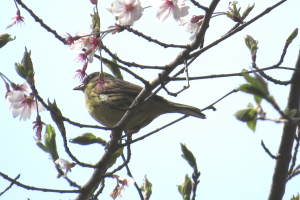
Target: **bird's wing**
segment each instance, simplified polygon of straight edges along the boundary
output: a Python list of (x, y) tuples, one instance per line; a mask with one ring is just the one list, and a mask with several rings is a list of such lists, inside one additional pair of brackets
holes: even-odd
[(115, 80), (104, 80), (105, 84), (105, 88), (101, 93), (105, 94), (114, 93), (122, 93), (130, 95), (135, 95), (139, 94), (143, 87), (130, 83), (129, 82), (118, 79), (113, 79)]

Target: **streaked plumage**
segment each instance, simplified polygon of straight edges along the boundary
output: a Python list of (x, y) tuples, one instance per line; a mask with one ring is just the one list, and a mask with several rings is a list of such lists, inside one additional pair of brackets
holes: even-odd
[[(94, 72), (87, 77), (83, 84), (73, 89), (76, 90), (82, 90), (85, 94), (85, 101), (87, 109), (93, 118), (104, 126), (113, 127), (122, 117), (126, 112), (125, 108), (129, 107), (133, 101), (143, 88), (142, 87), (116, 78), (109, 74), (104, 73), (104, 87), (101, 89), (97, 88), (97, 81), (99, 78), (99, 72)], [(140, 131), (138, 130), (147, 125), (153, 120), (160, 115), (168, 113), (180, 113), (200, 118), (205, 119), (205, 115), (197, 108), (181, 104), (171, 102), (155, 94), (148, 102), (141, 106), (137, 112), (132, 118), (125, 128), (125, 130), (130, 131), (131, 133)]]

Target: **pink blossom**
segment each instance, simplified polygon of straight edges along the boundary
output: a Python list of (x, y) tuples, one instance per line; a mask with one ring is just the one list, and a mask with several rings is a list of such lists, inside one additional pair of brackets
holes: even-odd
[(189, 20), (188, 20), (184, 18), (180, 18), (180, 21), (179, 26), (184, 26), (187, 33), (188, 32), (190, 33), (193, 34), (190, 38), (190, 40), (194, 40), (196, 37), (196, 35), (199, 31), (202, 24), (203, 20), (200, 20), (201, 17), (193, 15), (191, 19)]
[(43, 125), (47, 125), (45, 123), (41, 121), (41, 117), (38, 115), (36, 119), (37, 120), (32, 123), (34, 124), (33, 129), (37, 130), (36, 131), (37, 141), (41, 141), (41, 136), (42, 138), (41, 134), (43, 126)]
[[(14, 119), (20, 115), (20, 120), (23, 119), (24, 121), (30, 118), (31, 114), (35, 111), (37, 110), (36, 106), (36, 102), (33, 98), (35, 97), (32, 95), (27, 96), (26, 94), (20, 91), (12, 91), (7, 93), (7, 102), (9, 107), (13, 114)], [(41, 103), (39, 102), (38, 101), (38, 112), (45, 110), (45, 109)]]
[(86, 53), (87, 52), (83, 53), (78, 54), (78, 56), (74, 59), (79, 63), (86, 63), (87, 59), (87, 57)]
[(24, 24), (24, 16), (23, 18), (20, 14), (20, 10), (18, 9), (17, 8), (16, 15), (18, 15), (12, 18), (13, 22), (9, 25), (6, 27), (8, 28), (12, 27), (14, 24), (18, 24), (16, 25), (20, 24), (20, 27), (23, 22)]
[(90, 0), (91, 3), (95, 5), (96, 5), (98, 0)]
[(96, 84), (97, 88), (97, 91), (105, 91), (105, 83), (106, 83), (108, 82), (104, 80), (104, 74), (102, 73), (100, 73), (99, 78), (96, 82), (97, 86)]
[(26, 81), (22, 84), (21, 85), (17, 84), (13, 86), (13, 90), (15, 90), (25, 92), (30, 92), (31, 90), (29, 84), (28, 85), (27, 81)]
[(188, 15), (189, 11), (188, 13), (189, 6), (185, 6), (185, 2), (189, 0), (152, 0), (149, 2), (151, 6), (157, 7), (160, 9), (158, 9), (156, 17), (161, 21), (163, 22), (169, 19), (172, 14), (175, 20), (175, 21), (179, 21), (181, 16), (182, 17)]
[(119, 182), (121, 185), (122, 186), (118, 188), (118, 195), (121, 199), (123, 196), (125, 191), (125, 187), (123, 186), (129, 186), (135, 182), (135, 180), (131, 177), (129, 177), (123, 180), (124, 181), (119, 180)]
[(110, 196), (115, 200), (117, 198), (118, 194), (118, 186), (116, 187), (115, 188), (109, 195)]
[(107, 28), (112, 29), (110, 30), (112, 34), (114, 34), (118, 32), (119, 33), (125, 30), (124, 29), (121, 25), (115, 23), (115, 25), (112, 25)]
[(59, 164), (59, 163), (64, 166), (58, 166), (61, 168), (59, 169), (65, 169), (64, 177), (67, 177), (67, 173), (70, 171), (71, 173), (71, 168), (72, 168), (77, 164), (73, 162), (71, 163), (68, 161), (62, 158), (60, 158), (55, 161), (56, 165), (60, 165)]
[(76, 72), (75, 78), (79, 78), (81, 82), (83, 82), (87, 76), (86, 70), (88, 65), (88, 63), (86, 62), (83, 67), (84, 68), (76, 70), (77, 74)]
[(68, 32), (67, 35), (65, 38), (66, 41), (68, 45), (73, 45), (75, 42), (76, 41), (80, 39), (81, 37), (77, 35), (73, 37), (74, 36), (71, 36)]
[(111, 9), (113, 14), (118, 17), (118, 21), (119, 20), (121, 25), (133, 25), (135, 21), (139, 20), (141, 18), (143, 10), (140, 0), (117, 0), (112, 3), (112, 7)]
[[(74, 50), (82, 50), (86, 45), (87, 47), (88, 43), (90, 40), (89, 36), (86, 36), (89, 34), (77, 32), (76, 35), (75, 37), (74, 35), (74, 38), (78, 39), (74, 41), (70, 46), (71, 49)], [(79, 39), (76, 38), (81, 38)]]

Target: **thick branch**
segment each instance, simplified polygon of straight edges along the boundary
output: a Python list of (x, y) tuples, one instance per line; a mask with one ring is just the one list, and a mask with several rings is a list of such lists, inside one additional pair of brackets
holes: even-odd
[[(286, 183), (286, 179), (288, 175), (288, 168), (291, 160), (291, 156), (293, 145), (297, 124), (292, 122), (287, 122), (284, 126), (281, 143), (280, 144), (278, 154), (279, 156), (276, 161), (275, 170), (273, 175), (273, 179), (271, 188), (268, 200), (282, 200), (285, 190)], [(295, 109), (299, 110), (300, 88), (300, 82), (299, 84), (300, 76), (300, 72), (294, 71), (292, 78), (292, 82), (288, 102), (287, 109), (291, 110)], [(296, 65), (296, 69), (300, 69), (300, 53), (299, 51), (298, 59)], [(296, 117), (300, 115), (298, 112)]]

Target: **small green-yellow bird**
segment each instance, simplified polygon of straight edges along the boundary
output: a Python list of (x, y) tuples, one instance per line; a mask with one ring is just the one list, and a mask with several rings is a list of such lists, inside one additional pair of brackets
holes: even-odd
[[(77, 86), (74, 90), (82, 90), (85, 94), (85, 103), (88, 111), (93, 118), (104, 126), (111, 127), (117, 124), (125, 113), (127, 108), (129, 108), (131, 104), (144, 87), (142, 87), (116, 78), (108, 73), (104, 73), (104, 83), (101, 88), (97, 87), (97, 82), (99, 79), (99, 72), (94, 72), (87, 77), (81, 85)], [(131, 119), (125, 128), (126, 133), (135, 133), (147, 125), (160, 115), (168, 113), (179, 113), (203, 119), (206, 118), (200, 109), (190, 106), (171, 102), (158, 95), (154, 95), (151, 99), (141, 106), (135, 115)]]

